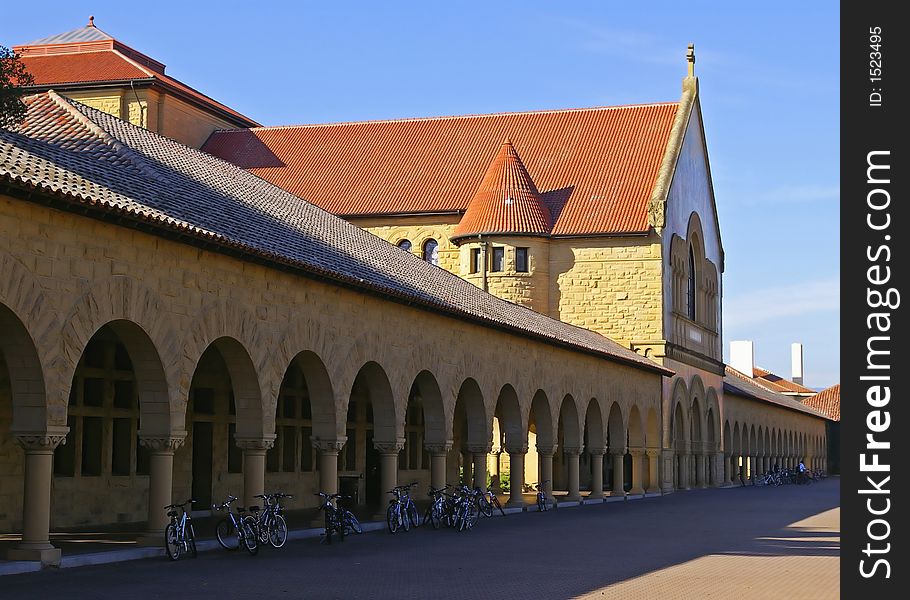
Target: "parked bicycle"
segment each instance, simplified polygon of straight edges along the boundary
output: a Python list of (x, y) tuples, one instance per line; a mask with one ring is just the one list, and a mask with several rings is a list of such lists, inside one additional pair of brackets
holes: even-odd
[(485, 492), (478, 489), (480, 493), (478, 497), (478, 507), (481, 514), (485, 517), (493, 517), (494, 509), (498, 509), (503, 516), (505, 516), (504, 510), (495, 493), (488, 488)]
[(430, 486), (427, 495), (433, 498), (429, 507), (428, 507), (424, 517), (424, 523), (430, 522), (434, 529), (439, 529), (444, 522), (448, 526), (449, 524), (447, 496), (445, 491), (452, 486), (446, 484), (443, 488), (435, 489)]
[(394, 498), (390, 499), (387, 511), (387, 523), (389, 531), (394, 534), (400, 529), (408, 532), (412, 524), (415, 528), (419, 526), (419, 519), (416, 507), (410, 495), (410, 488), (416, 486), (416, 482), (409, 484), (396, 486), (387, 493), (394, 495)]
[(341, 541), (344, 541), (344, 537), (351, 533), (362, 534), (363, 530), (359, 522), (351, 511), (337, 505), (338, 499), (350, 499), (350, 496), (338, 494), (327, 494), (323, 492), (315, 494), (321, 498), (321, 504), (319, 508), (325, 512), (325, 530), (323, 543), (331, 544), (331, 539), (333, 534), (337, 533)]
[(480, 512), (478, 502), (478, 498), (482, 493), (477, 489), (473, 489), (461, 484), (457, 489), (453, 496), (452, 515), (450, 519), (453, 528), (458, 531), (462, 531), (473, 528), (479, 518)]
[(545, 480), (537, 484), (533, 484), (536, 491), (536, 503), (538, 512), (543, 512), (548, 511), (550, 504), (549, 500), (546, 494), (545, 485), (551, 480)]
[(255, 520), (251, 515), (241, 516), (233, 512), (232, 505), (238, 498), (229, 495), (226, 501), (219, 505), (212, 505), (213, 511), (226, 511), (226, 515), (217, 524), (215, 529), (217, 538), (220, 545), (227, 550), (236, 550), (242, 547), (250, 554), (254, 555), (258, 553), (258, 543)]
[(195, 500), (189, 499), (181, 503), (171, 504), (164, 507), (170, 520), (165, 529), (165, 547), (168, 557), (172, 560), (177, 561), (183, 553), (190, 553), (194, 558), (198, 555), (195, 540), (195, 534), (190, 514), (185, 506), (195, 504)]
[(281, 503), (282, 498), (293, 499), (293, 494), (276, 493), (256, 495), (255, 497), (263, 499), (263, 506), (261, 510), (256, 506), (249, 507), (255, 518), (257, 538), (260, 544), (269, 544), (275, 548), (280, 548), (286, 543), (288, 532), (287, 524), (283, 514)]

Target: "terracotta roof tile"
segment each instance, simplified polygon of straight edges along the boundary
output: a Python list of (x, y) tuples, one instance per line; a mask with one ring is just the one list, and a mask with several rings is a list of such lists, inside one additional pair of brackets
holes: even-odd
[(771, 390), (763, 386), (756, 380), (730, 366), (725, 366), (724, 389), (725, 393), (742, 396), (755, 400), (766, 402), (815, 416), (826, 417), (825, 414), (811, 407), (806, 406), (792, 397)]
[(465, 211), (488, 167), (491, 150), (508, 137), (521, 152), (523, 160), (554, 219), (553, 235), (573, 235), (648, 231), (648, 204), (665, 151), (679, 103), (672, 103), (581, 109), (265, 128), (214, 132), (202, 149), (227, 160), (335, 214), (342, 216)]
[(753, 377), (762, 381), (759, 382), (772, 390), (784, 393), (807, 394), (813, 394), (816, 392), (811, 389), (784, 378), (762, 368), (753, 367)]
[(802, 400), (802, 403), (823, 413), (833, 420), (840, 421), (840, 384), (836, 384), (808, 398)]
[(511, 141), (507, 140), (502, 145), (490, 165), (454, 232), (453, 238), (486, 233), (530, 234), (534, 235), (549, 234), (552, 224), (549, 211), (543, 203), (540, 194)]
[(464, 280), (366, 232), (233, 165), (50, 92), (25, 98), (28, 118), (13, 131), (0, 129), (0, 182), (57, 199), (64, 207), (75, 204), (81, 213), (86, 207), (115, 214), (125, 222), (140, 221), (157, 231), (180, 232), (182, 239), (192, 238), (311, 277), (316, 277), (428, 310), (665, 375), (673, 372), (597, 333), (556, 320), (490, 295)]
[(36, 85), (54, 85), (76, 83), (85, 83), (134, 79), (150, 79), (153, 75), (126, 59), (118, 53), (110, 50), (68, 54), (25, 56), (20, 59), (33, 77)]

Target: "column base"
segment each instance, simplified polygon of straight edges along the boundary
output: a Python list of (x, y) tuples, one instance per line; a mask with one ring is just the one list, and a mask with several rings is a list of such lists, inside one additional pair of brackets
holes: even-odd
[(504, 504), (504, 508), (519, 508), (523, 509), (528, 505), (521, 499), (514, 500), (510, 499)]
[(58, 567), (61, 561), (62, 551), (58, 548), (48, 545), (48, 548), (22, 548), (22, 547), (11, 549), (7, 552), (7, 559), (13, 561), (39, 561), (43, 566)]
[(628, 495), (643, 495), (646, 491), (642, 488), (633, 488), (629, 490)]

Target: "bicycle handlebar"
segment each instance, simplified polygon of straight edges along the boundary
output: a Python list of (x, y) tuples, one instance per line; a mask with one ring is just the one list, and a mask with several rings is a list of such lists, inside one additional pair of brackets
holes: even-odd
[(170, 504), (163, 507), (165, 509), (177, 508), (181, 508), (189, 504), (194, 504), (198, 501), (192, 499), (188, 499), (181, 503)]

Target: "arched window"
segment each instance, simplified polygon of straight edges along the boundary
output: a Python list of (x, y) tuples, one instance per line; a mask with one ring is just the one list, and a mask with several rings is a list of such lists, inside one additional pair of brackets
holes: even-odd
[(690, 244), (689, 251), (689, 265), (688, 274), (687, 297), (687, 314), (690, 319), (694, 321), (696, 320), (696, 296), (697, 292), (696, 287), (696, 261), (693, 247)]
[(412, 243), (407, 239), (401, 239), (397, 244), (397, 246), (403, 250), (408, 251), (410, 251), (412, 247)]
[(425, 242), (423, 247), (424, 259), (431, 264), (438, 266), (438, 242), (434, 239), (430, 238)]

